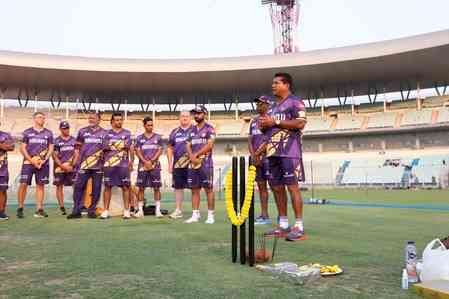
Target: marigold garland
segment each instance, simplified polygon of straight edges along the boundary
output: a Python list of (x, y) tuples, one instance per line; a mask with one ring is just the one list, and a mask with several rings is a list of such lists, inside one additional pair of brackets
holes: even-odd
[(256, 174), (256, 166), (251, 165), (248, 171), (246, 188), (245, 193), (245, 197), (243, 205), (239, 214), (237, 215), (235, 211), (233, 202), (232, 197), (232, 170), (229, 170), (225, 178), (225, 192), (226, 208), (228, 217), (234, 226), (238, 226), (242, 225), (246, 220), (249, 214), (250, 209), (253, 196), (254, 189), (254, 185)]

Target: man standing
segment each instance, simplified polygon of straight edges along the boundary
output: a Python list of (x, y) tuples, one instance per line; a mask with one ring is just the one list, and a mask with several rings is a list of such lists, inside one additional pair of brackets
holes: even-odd
[(160, 204), (161, 196), (160, 188), (161, 186), (161, 168), (159, 158), (163, 151), (162, 136), (153, 132), (153, 120), (150, 116), (143, 119), (144, 133), (138, 136), (137, 137), (135, 143), (135, 151), (139, 159), (138, 172), (136, 184), (138, 188), (138, 207), (139, 209), (135, 217), (143, 217), (144, 196), (145, 188), (153, 188), (154, 194), (154, 199), (156, 207), (155, 213), (156, 217), (161, 218), (163, 216), (160, 210), (161, 202)]
[(0, 220), (8, 220), (9, 218), (6, 213), (7, 195), (7, 191), (8, 187), (9, 179), (8, 163), (7, 152), (14, 150), (14, 141), (10, 134), (2, 131), (0, 131)]
[(69, 219), (81, 218), (81, 210), (84, 204), (84, 194), (89, 178), (92, 182), (92, 198), (90, 206), (88, 209), (88, 218), (96, 218), (96, 206), (100, 197), (103, 174), (103, 147), (106, 131), (99, 126), (101, 120), (99, 112), (92, 111), (88, 112), (88, 126), (80, 129), (76, 138), (74, 160), (73, 164), (79, 168), (75, 179), (73, 199), (74, 197), (74, 206), (71, 214), (66, 217)]
[(31, 185), (33, 176), (35, 176), (36, 190), (36, 211), (33, 217), (40, 218), (49, 217), (43, 210), (44, 192), (44, 187), (49, 181), (49, 159), (52, 155), (53, 149), (53, 136), (52, 132), (44, 127), (45, 123), (45, 115), (41, 112), (35, 112), (33, 115), (34, 126), (28, 129), (23, 132), (23, 139), (20, 148), (21, 153), (23, 156), (23, 161), (18, 192), (18, 201), (19, 207), (17, 210), (17, 218), (24, 218), (23, 208), (28, 186)]
[[(266, 234), (278, 237), (285, 237), (289, 241), (297, 241), (302, 239), (304, 235), (303, 214), (303, 202), (301, 196), (298, 181), (304, 181), (304, 177), (302, 157), (302, 131), (306, 123), (306, 117), (305, 106), (302, 100), (291, 93), (292, 87), (292, 77), (286, 73), (279, 73), (274, 76), (272, 84), (273, 95), (276, 97), (276, 101), (270, 109), (267, 116), (261, 116), (259, 120), (261, 128), (267, 129), (267, 135), (269, 139), (266, 151), (269, 163), (270, 174), (270, 178), (269, 182), (274, 194), (279, 214), (279, 228), (272, 231)], [(287, 195), (285, 188), (288, 188), (296, 220), (294, 225), (290, 230), (287, 215)]]
[(182, 204), (184, 192), (184, 189), (188, 188), (188, 172), (189, 158), (186, 149), (186, 142), (189, 137), (189, 134), (192, 126), (191, 123), (191, 117), (190, 113), (186, 111), (182, 111), (179, 118), (180, 126), (172, 131), (169, 136), (167, 151), (168, 165), (168, 169), (172, 176), (173, 188), (175, 189), (176, 209), (169, 217), (173, 219), (182, 218)]
[(106, 134), (104, 152), (105, 150), (104, 165), (104, 210), (100, 216), (103, 220), (109, 218), (109, 208), (111, 199), (112, 187), (118, 187), (122, 189), (122, 194), (124, 206), (124, 210), (123, 219), (130, 219), (130, 209), (129, 205), (130, 189), (130, 172), (132, 169), (133, 156), (130, 160), (130, 155), (133, 151), (131, 136), (131, 131), (122, 128), (123, 124), (123, 118), (122, 114), (118, 112), (114, 112), (111, 117), (111, 128)]
[(268, 194), (267, 181), (269, 177), (268, 161), (266, 157), (266, 151), (267, 141), (265, 136), (260, 129), (259, 122), (259, 117), (266, 116), (270, 105), (270, 99), (265, 96), (261, 96), (261, 97), (254, 99), (259, 116), (252, 120), (249, 127), (249, 134), (248, 147), (252, 162), (256, 167), (256, 182), (258, 186), (260, 202), (261, 204), (261, 215), (255, 219), (255, 224), (272, 224), (268, 214)]
[(64, 186), (73, 186), (74, 172), (73, 162), (76, 139), (70, 135), (70, 125), (66, 120), (59, 123), (60, 135), (55, 140), (53, 157), (54, 163), (54, 178), (53, 183), (56, 187), (56, 197), (58, 201), (62, 215), (66, 215), (66, 211), (64, 205)]
[(192, 223), (200, 221), (200, 192), (202, 188), (205, 190), (207, 196), (208, 208), (208, 216), (205, 224), (214, 224), (214, 205), (215, 203), (213, 189), (213, 166), (212, 153), (215, 137), (215, 131), (213, 127), (204, 120), (208, 110), (203, 106), (198, 106), (190, 112), (194, 115), (194, 117), (196, 124), (191, 130), (189, 139), (188, 139), (186, 148), (190, 163), (188, 171), (188, 182), (189, 186), (192, 190), (192, 216), (184, 223)]

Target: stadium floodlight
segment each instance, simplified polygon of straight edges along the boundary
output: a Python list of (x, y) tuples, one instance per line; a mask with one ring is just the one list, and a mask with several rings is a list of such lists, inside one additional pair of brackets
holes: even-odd
[(269, 5), (271, 20), (273, 28), (274, 52), (276, 54), (290, 53), (299, 51), (298, 42), (298, 31), (299, 21), (300, 5), (299, 0), (262, 0), (262, 5)]

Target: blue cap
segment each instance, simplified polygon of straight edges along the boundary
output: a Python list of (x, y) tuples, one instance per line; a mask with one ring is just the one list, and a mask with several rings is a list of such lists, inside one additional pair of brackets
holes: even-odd
[(270, 103), (270, 98), (267, 96), (261, 95), (263, 96), (258, 97), (253, 100), (255, 102), (260, 102), (268, 104)]
[(65, 129), (70, 128), (70, 124), (66, 121), (61, 121), (59, 125), (60, 130), (61, 129)]
[(208, 111), (205, 106), (201, 105), (199, 105), (197, 106), (189, 112), (194, 113), (205, 113), (205, 115)]

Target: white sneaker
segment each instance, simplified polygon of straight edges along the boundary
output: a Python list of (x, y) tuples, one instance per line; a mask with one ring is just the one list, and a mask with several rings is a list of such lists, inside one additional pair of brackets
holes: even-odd
[(185, 221), (183, 222), (187, 224), (199, 222), (200, 218), (201, 217), (195, 216), (193, 216), (191, 217)]
[(182, 212), (178, 210), (175, 210), (175, 211), (171, 213), (169, 217), (172, 219), (178, 219), (183, 217)]
[(134, 213), (134, 217), (137, 218), (144, 218), (144, 216), (143, 211), (138, 211)]
[(156, 210), (155, 216), (158, 218), (163, 218), (164, 216), (160, 211)]
[(126, 220), (131, 218), (130, 211), (128, 210), (124, 210), (124, 213), (122, 218)]
[(101, 213), (100, 218), (101, 219), (108, 219), (110, 217), (109, 214), (108, 210), (105, 210)]
[(205, 224), (214, 224), (215, 221), (213, 216), (209, 216), (205, 222)]

